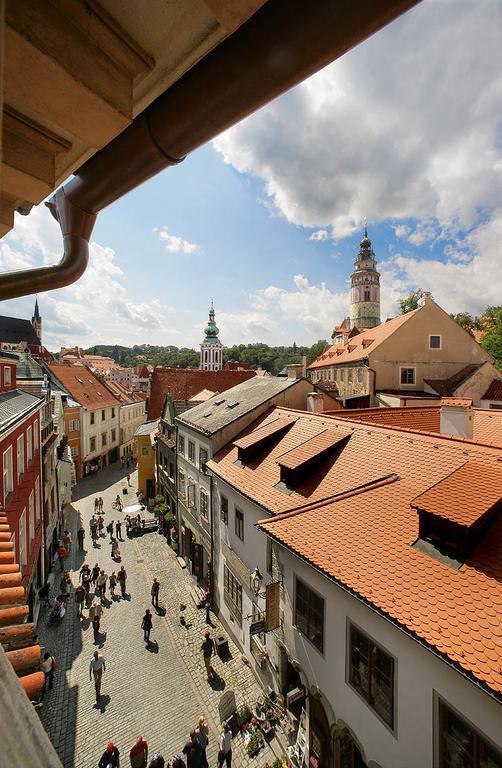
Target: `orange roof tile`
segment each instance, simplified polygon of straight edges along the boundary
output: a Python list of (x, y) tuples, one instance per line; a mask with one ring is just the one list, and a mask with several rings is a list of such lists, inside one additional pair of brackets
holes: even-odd
[(346, 438), (346, 436), (337, 434), (330, 430), (326, 430), (279, 457), (276, 462), (282, 467), (293, 470), (299, 468), (316, 457), (322, 454), (339, 443)]
[(87, 410), (94, 410), (120, 404), (118, 399), (114, 396), (103, 382), (89, 369), (84, 366), (76, 366), (64, 363), (51, 363), (46, 366), (63, 388), (68, 391), (72, 398), (82, 405)]
[(252, 370), (232, 370), (208, 371), (192, 368), (183, 369), (158, 366), (154, 370), (151, 381), (151, 391), (148, 406), (148, 420), (158, 419), (161, 415), (166, 396), (170, 394), (174, 400), (189, 400), (197, 393), (204, 389), (208, 389), (215, 393), (220, 393), (255, 376), (256, 372)]
[(472, 399), (468, 398), (452, 397), (443, 397), (441, 400), (441, 405), (452, 407), (460, 407), (465, 408), (472, 407), (473, 403)]
[[(384, 341), (396, 331), (413, 316), (422, 309), (420, 308), (396, 317), (373, 328), (367, 329), (350, 339), (350, 345), (343, 347), (332, 346), (309, 366), (309, 370), (334, 364), (339, 364), (363, 359), (367, 357), (366, 349), (371, 345), (372, 347), (372, 352)], [(338, 355), (336, 361), (331, 361), (331, 350)]]
[(473, 461), (467, 461), (464, 465), (454, 471), (411, 501), (412, 506), (456, 523), (460, 525), (469, 527), (479, 520), (493, 508), (500, 500), (502, 493), (502, 465), (493, 466)]
[(281, 431), (286, 427), (291, 424), (291, 420), (287, 418), (277, 418), (267, 422), (265, 426), (259, 425), (259, 427), (243, 437), (232, 442), (238, 448), (245, 449), (257, 444)]
[[(295, 420), (290, 429), (275, 445), (244, 466), (234, 465), (238, 449), (226, 445), (208, 464), (211, 471), (273, 516), (259, 522), (260, 528), (316, 568), (440, 654), (494, 694), (502, 699), (502, 516), (496, 518), (476, 549), (459, 571), (411, 546), (418, 537), (418, 518), (410, 502), (457, 471), (456, 498), (485, 498), (485, 480), (490, 475), (490, 498), (502, 497), (501, 448), (483, 446), (469, 441), (378, 426), (329, 416), (274, 408), (246, 431), (279, 417)], [(288, 495), (274, 487), (279, 480), (278, 458), (326, 430), (351, 437), (338, 452), (305, 477), (304, 483)], [(471, 464), (468, 477), (457, 472), (467, 463)], [(474, 465), (484, 468), (478, 472), (470, 472)]]
[(488, 389), (482, 397), (481, 400), (489, 400), (502, 401), (502, 380), (493, 379)]

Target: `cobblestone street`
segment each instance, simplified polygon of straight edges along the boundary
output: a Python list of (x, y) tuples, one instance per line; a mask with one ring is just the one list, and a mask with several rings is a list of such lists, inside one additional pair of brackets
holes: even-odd
[[(180, 566), (164, 538), (155, 532), (120, 543), (122, 560), (127, 572), (127, 598), (110, 601), (108, 586), (99, 642), (94, 643), (92, 626), (87, 618), (77, 619), (73, 594), (66, 615), (59, 626), (47, 625), (48, 611), (42, 612), (38, 622), (41, 644), (56, 656), (58, 665), (53, 690), (47, 694), (39, 715), (66, 768), (93, 768), (110, 740), (119, 746), (123, 766), (129, 765), (128, 752), (137, 736), (141, 735), (148, 741), (151, 752), (158, 750), (168, 759), (180, 752), (199, 716), (204, 714), (211, 730), (208, 757), (211, 768), (216, 768), (217, 738), (220, 728), (217, 704), (223, 690), (234, 689), (238, 707), (245, 703), (253, 706), (260, 691), (257, 681), (236, 647), (230, 642), (231, 658), (224, 663), (216, 656), (213, 665), (218, 676), (211, 685), (207, 681), (200, 647), (206, 627), (204, 610), (197, 610), (189, 595), (194, 582)], [(71, 572), (73, 587), (78, 584), (78, 572), (85, 559), (92, 567), (96, 562), (109, 573), (121, 567), (111, 560), (109, 537), (101, 538), (99, 548), (92, 548), (88, 526), (95, 496), (103, 496), (105, 524), (118, 516), (110, 505), (119, 492), (125, 506), (136, 503), (136, 473), (132, 473), (132, 485), (127, 496), (122, 495), (126, 471), (113, 467), (80, 482), (74, 490), (73, 509), (66, 522), (72, 533), (74, 543), (66, 566)], [(145, 609), (150, 606), (150, 586), (155, 575), (161, 583), (160, 601), (167, 608), (165, 617), (154, 614), (150, 648), (146, 648), (140, 624)], [(252, 761), (246, 753), (240, 734), (233, 741), (234, 765), (260, 766), (274, 757), (271, 747), (280, 755), (281, 751), (275, 738)], [(99, 705), (95, 703), (94, 686), (89, 677), (89, 661), (97, 647), (105, 657), (106, 666)], [(76, 535), (81, 520), (86, 531), (86, 556), (77, 550)], [(185, 605), (186, 627), (180, 624), (180, 603)], [(220, 627), (213, 615), (213, 637)], [(56, 569), (56, 585), (60, 575)]]

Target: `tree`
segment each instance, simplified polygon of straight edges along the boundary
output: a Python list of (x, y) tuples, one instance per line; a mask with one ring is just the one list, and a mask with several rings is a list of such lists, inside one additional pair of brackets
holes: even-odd
[(415, 291), (411, 291), (406, 298), (399, 300), (400, 308), (400, 314), (405, 314), (418, 308), (419, 307), (419, 303), (423, 296), (423, 291), (420, 289), (416, 289)]
[(478, 326), (478, 319), (473, 317), (470, 313), (466, 312), (461, 312), (459, 313), (450, 315), (458, 324), (472, 336), (474, 336), (474, 331)]
[(502, 306), (496, 307), (488, 307), (479, 319), (479, 324), (482, 334), (480, 341), (481, 346), (494, 358), (496, 367), (502, 370)]
[(310, 365), (315, 359), (323, 354), (328, 344), (325, 340), (319, 340), (307, 351), (307, 365)]

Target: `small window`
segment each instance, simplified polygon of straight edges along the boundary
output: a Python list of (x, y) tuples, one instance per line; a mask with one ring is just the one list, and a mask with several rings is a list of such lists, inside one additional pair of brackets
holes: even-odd
[(186, 454), (185, 453), (185, 437), (179, 433), (178, 438), (178, 452), (182, 455)]
[(34, 453), (38, 452), (39, 446), (39, 424), (38, 419), (36, 419), (33, 424), (33, 445)]
[(296, 578), (295, 605), (295, 626), (322, 654), (324, 645), (324, 599), (311, 590), (307, 585), (300, 580)]
[(113, 407), (112, 406), (111, 413), (112, 418), (115, 418), (115, 408)]
[(24, 438), (22, 434), (17, 440), (17, 477), (19, 482), (24, 472)]
[(4, 385), (10, 385), (11, 383), (11, 366), (5, 366), (4, 369)]
[(5, 506), (8, 496), (13, 490), (13, 470), (12, 451), (12, 447), (9, 447), (3, 454), (3, 501)]
[(235, 533), (240, 540), (244, 542), (244, 515), (242, 511), (236, 508), (235, 511)]
[(273, 563), (272, 544), (272, 540), (267, 537), (266, 550), (266, 566), (268, 574), (272, 574), (273, 570)]
[(439, 740), (440, 764), (441, 768), (455, 768), (459, 766), (469, 766), (469, 768), (500, 768), (502, 764), (502, 752), (493, 745), (476, 729), (450, 708), (440, 698), (439, 703)]
[(192, 440), (188, 440), (188, 458), (190, 462), (195, 463), (195, 444)]
[(94, 425), (95, 423), (95, 414), (96, 413), (92, 412), (90, 414), (90, 425)]
[(429, 348), (432, 349), (441, 349), (441, 336), (439, 335), (430, 335), (429, 338)]
[(178, 474), (178, 494), (181, 499), (185, 501), (186, 495), (186, 480), (185, 473), (179, 469)]
[(208, 453), (207, 449), (199, 448), (199, 468), (204, 471), (204, 467), (207, 462), (208, 458)]
[(191, 509), (196, 511), (197, 507), (196, 502), (196, 488), (194, 483), (189, 479), (188, 484), (188, 505)]
[(209, 496), (205, 491), (201, 489), (200, 492), (200, 513), (204, 518), (208, 519), (209, 513)]
[(114, 442), (115, 442), (116, 438), (116, 431), (117, 430), (113, 429), (111, 431), (111, 441)]
[(394, 659), (366, 635), (354, 626), (350, 624), (349, 673), (349, 683), (391, 729), (394, 725)]
[(404, 367), (400, 369), (400, 383), (403, 385), (415, 385), (415, 367)]
[(96, 437), (91, 437), (90, 440), (90, 452), (92, 453), (96, 451)]
[(225, 564), (224, 567), (224, 601), (237, 621), (241, 624), (242, 618), (242, 586)]
[(78, 448), (75, 446), (71, 446), (70, 449), (72, 458), (75, 459), (77, 458), (78, 454)]
[(102, 432), (101, 441), (102, 446), (106, 446), (107, 442), (107, 434)]
[(106, 414), (105, 410), (102, 410), (102, 420), (103, 422), (106, 418)]
[(228, 525), (228, 498), (222, 495), (220, 499), (220, 518), (222, 522), (226, 525)]
[(26, 441), (27, 449), (27, 462), (30, 463), (32, 459), (33, 455), (32, 429), (31, 424), (27, 429), (27, 437)]

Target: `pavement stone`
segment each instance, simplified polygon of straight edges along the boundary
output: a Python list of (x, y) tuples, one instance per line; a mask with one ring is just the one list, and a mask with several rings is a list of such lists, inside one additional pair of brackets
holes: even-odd
[[(127, 598), (111, 600), (108, 589), (100, 636), (95, 643), (89, 618), (77, 619), (74, 600), (70, 599), (67, 614), (59, 625), (48, 625), (48, 610), (40, 613), (38, 627), (41, 645), (55, 655), (58, 664), (53, 690), (47, 693), (38, 714), (65, 768), (90, 768), (95, 766), (109, 741), (114, 741), (120, 749), (123, 764), (128, 765), (128, 751), (139, 734), (148, 741), (151, 751), (159, 751), (168, 759), (180, 752), (199, 716), (204, 715), (210, 729), (208, 760), (212, 768), (217, 766), (217, 737), (220, 731), (218, 703), (223, 690), (234, 689), (238, 708), (246, 703), (252, 706), (262, 690), (251, 668), (242, 661), (241, 653), (212, 613), (212, 636), (223, 632), (229, 639), (230, 659), (224, 662), (215, 656), (213, 663), (217, 676), (211, 684), (207, 681), (200, 646), (207, 626), (204, 610), (197, 610), (189, 594), (195, 584), (187, 571), (181, 568), (164, 537), (155, 532), (119, 543), (122, 560), (118, 565), (112, 561), (108, 536), (99, 540), (99, 549), (92, 546), (88, 526), (95, 496), (103, 497), (105, 525), (119, 516), (110, 505), (119, 492), (125, 506), (136, 502), (137, 472), (132, 473), (127, 496), (122, 494), (127, 471), (112, 467), (79, 482), (73, 493), (73, 502), (66, 515), (66, 527), (71, 530), (74, 543), (65, 564), (76, 587), (81, 564), (86, 560), (91, 567), (97, 562), (109, 574), (124, 564), (127, 572)], [(257, 768), (284, 752), (275, 737), (254, 759), (248, 758), (240, 733), (233, 740), (233, 766)], [(150, 588), (154, 575), (161, 581), (160, 602), (166, 608), (165, 616), (154, 615), (150, 647), (145, 646), (140, 623), (145, 609), (150, 606)], [(89, 678), (89, 664), (96, 647), (105, 656), (106, 666), (99, 705), (95, 702), (93, 682)], [(85, 553), (77, 551), (76, 534), (81, 522), (86, 530)], [(181, 612), (185, 616), (186, 626), (180, 623)], [(60, 573), (56, 570), (55, 583), (59, 584)], [(60, 591), (54, 586), (52, 595)]]

